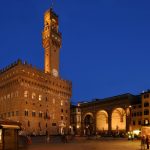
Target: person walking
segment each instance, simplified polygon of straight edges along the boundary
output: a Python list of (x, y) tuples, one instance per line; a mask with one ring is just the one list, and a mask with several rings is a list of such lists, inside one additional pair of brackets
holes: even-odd
[(48, 135), (47, 134), (46, 143), (49, 143), (50, 141), (50, 136)]
[(148, 148), (149, 150), (149, 138), (147, 134), (146, 139), (147, 150)]
[(144, 149), (145, 150), (145, 145), (146, 141), (145, 142), (145, 138), (144, 134), (141, 138), (141, 150), (143, 150)]

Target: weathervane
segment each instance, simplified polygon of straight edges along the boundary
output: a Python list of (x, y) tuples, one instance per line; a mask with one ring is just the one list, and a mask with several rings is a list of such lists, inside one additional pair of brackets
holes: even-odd
[(54, 0), (51, 0), (51, 9), (53, 9), (54, 4)]

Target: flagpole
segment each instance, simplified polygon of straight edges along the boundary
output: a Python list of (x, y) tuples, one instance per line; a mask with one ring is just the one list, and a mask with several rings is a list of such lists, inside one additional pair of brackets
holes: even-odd
[(51, 9), (53, 9), (54, 4), (54, 0), (51, 0)]

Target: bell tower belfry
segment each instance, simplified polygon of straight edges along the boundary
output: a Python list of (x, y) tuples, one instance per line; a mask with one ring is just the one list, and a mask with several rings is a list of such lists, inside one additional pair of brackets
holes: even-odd
[(42, 33), (42, 42), (44, 50), (44, 69), (45, 73), (49, 73), (56, 77), (60, 76), (59, 75), (59, 56), (62, 40), (61, 34), (58, 29), (59, 25), (58, 20), (58, 16), (54, 13), (52, 9), (49, 9), (49, 10), (45, 12), (44, 17), (44, 29)]

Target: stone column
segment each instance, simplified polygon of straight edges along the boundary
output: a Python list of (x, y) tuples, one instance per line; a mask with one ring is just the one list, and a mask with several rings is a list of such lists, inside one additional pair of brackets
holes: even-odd
[(112, 129), (112, 115), (109, 111), (108, 116), (108, 133), (111, 133)]

